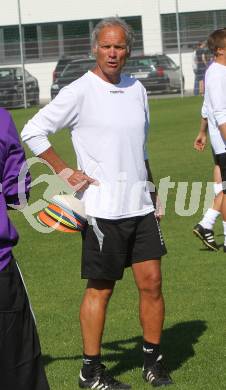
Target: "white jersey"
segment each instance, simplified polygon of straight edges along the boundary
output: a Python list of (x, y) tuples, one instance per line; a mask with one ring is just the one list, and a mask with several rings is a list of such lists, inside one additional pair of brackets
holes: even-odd
[(216, 155), (217, 154), (226, 153), (226, 142), (223, 138), (219, 129), (219, 126), (224, 123), (226, 123), (226, 66), (213, 62), (209, 67), (206, 72), (205, 79), (205, 94), (204, 101), (202, 109), (202, 116), (208, 119), (208, 126), (211, 144)]
[(140, 82), (122, 74), (120, 83), (115, 85), (104, 81), (100, 77), (89, 71), (82, 77), (61, 90), (55, 99), (42, 109), (27, 123), (22, 132), (22, 138), (37, 156), (51, 146), (48, 139), (48, 135), (66, 127), (71, 129), (72, 140), (80, 169), (84, 170), (86, 174), (99, 182), (98, 186), (92, 185), (83, 193), (82, 200), (84, 201), (86, 214), (90, 216), (111, 219), (117, 219), (141, 215), (145, 215), (154, 210), (150, 195), (150, 189), (147, 184), (147, 173), (145, 165), (145, 150), (146, 133), (149, 126), (149, 117), (147, 96), (144, 88)]

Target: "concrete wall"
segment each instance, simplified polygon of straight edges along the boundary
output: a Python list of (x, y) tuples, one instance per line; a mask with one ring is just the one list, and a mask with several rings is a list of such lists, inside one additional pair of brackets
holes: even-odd
[[(129, 4), (127, 0), (114, 0), (114, 2), (109, 2), (105, 0), (84, 0), (81, 2), (74, 0), (66, 0), (62, 1), (50, 0), (20, 0), (22, 21), (24, 23), (38, 23), (55, 21), (99, 18), (116, 15), (123, 16), (143, 15), (143, 18), (150, 21), (150, 29), (158, 27), (158, 10), (162, 13), (171, 13), (175, 12), (175, 6), (176, 0), (132, 0)], [(226, 0), (215, 0), (214, 2), (210, 0), (178, 0), (178, 7), (180, 12), (185, 12), (222, 9), (223, 11), (226, 7)], [(18, 24), (18, 17), (17, 0), (8, 0), (1, 9), (0, 18), (0, 25)]]
[[(225, 10), (226, 8), (226, 1), (224, 0), (217, 0), (213, 1), (209, 0), (178, 0), (178, 8), (179, 12), (190, 12), (194, 11), (213, 10)], [(176, 0), (159, 0), (159, 4), (160, 12), (163, 13), (171, 13), (176, 12)]]
[[(23, 23), (40, 23), (48, 21), (48, 22), (74, 20), (81, 19), (92, 19), (118, 15), (130, 16), (144, 14), (144, 11), (151, 10), (152, 6), (156, 7), (158, 3), (158, 0), (133, 0), (129, 4), (127, 0), (114, 0), (114, 2), (109, 2), (105, 0), (84, 0), (81, 2), (74, 0), (64, 0), (63, 2), (54, 0), (21, 0), (21, 14)], [(0, 25), (15, 24), (18, 22), (17, 11), (17, 0), (8, 0), (4, 10), (1, 10), (0, 17)]]

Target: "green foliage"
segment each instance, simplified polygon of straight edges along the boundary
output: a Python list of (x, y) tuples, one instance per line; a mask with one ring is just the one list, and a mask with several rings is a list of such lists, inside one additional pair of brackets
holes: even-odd
[[(212, 170), (213, 164), (210, 149), (200, 154), (193, 150), (193, 141), (198, 132), (201, 102), (201, 98), (152, 99), (151, 104), (151, 135), (149, 141), (149, 153), (154, 178), (157, 184), (161, 178), (169, 176), (176, 186), (169, 190), (166, 207), (166, 213), (162, 225), (168, 251), (162, 262), (163, 274), (163, 286), (166, 304), (166, 317), (162, 340), (162, 349), (175, 384), (172, 388), (180, 390), (225, 390), (226, 376), (224, 365), (225, 357), (225, 313), (226, 297), (225, 290), (226, 268), (226, 255), (221, 251), (213, 253), (205, 249), (192, 234), (192, 227), (201, 219), (206, 181), (212, 181)], [(82, 350), (79, 323), (79, 306), (86, 283), (80, 280), (81, 239), (79, 234), (72, 235), (56, 232), (49, 234), (42, 234), (32, 229), (21, 213), (10, 212), (11, 217), (20, 233), (20, 241), (14, 252), (21, 266), (36, 315), (45, 363), (51, 390), (68, 390), (77, 389), (77, 378), (80, 367)], [(133, 385), (133, 390), (150, 389), (149, 385), (143, 383), (141, 376), (142, 358), (141, 343), (142, 339), (138, 316), (138, 296), (130, 270), (126, 270), (123, 280), (117, 285), (109, 307), (103, 343), (103, 358), (112, 374)], [(195, 214), (188, 217), (178, 215), (175, 211), (175, 202), (179, 181), (188, 182), (190, 188), (193, 181), (203, 181), (203, 189), (199, 207)], [(64, 130), (53, 138), (54, 145), (59, 153), (71, 166), (75, 160), (68, 131)], [(13, 116), (20, 131), (24, 124), (35, 113), (34, 109), (12, 111)], [(31, 203), (41, 197), (46, 185), (36, 185), (31, 196)], [(222, 226), (219, 219), (216, 228), (216, 241), (223, 243)], [(40, 174), (40, 167), (35, 165), (32, 169), (33, 180)], [(185, 208), (190, 205), (188, 200)]]

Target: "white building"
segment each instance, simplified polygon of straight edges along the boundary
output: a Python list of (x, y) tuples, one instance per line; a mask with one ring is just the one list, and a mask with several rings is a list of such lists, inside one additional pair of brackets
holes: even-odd
[[(52, 74), (58, 58), (63, 55), (72, 55), (90, 52), (90, 32), (97, 21), (105, 17), (118, 15), (132, 25), (136, 33), (135, 51), (144, 54), (165, 52), (179, 65), (179, 58), (177, 44), (176, 21), (176, 0), (133, 0), (129, 2), (125, 0), (115, 0), (111, 3), (104, 0), (84, 0), (80, 2), (73, 0), (58, 1), (54, 0), (20, 0), (21, 16), (25, 48), (25, 57), (26, 69), (39, 79), (41, 99), (48, 99), (50, 95), (50, 87), (52, 80)], [(185, 89), (192, 90), (194, 81), (192, 66), (192, 51), (195, 44), (201, 40), (205, 40), (210, 32), (217, 28), (226, 26), (226, 0), (217, 0), (213, 2), (209, 0), (178, 0), (179, 17), (183, 72), (185, 77)], [(7, 0), (0, 14), (0, 55), (1, 65), (19, 64), (20, 57), (18, 21), (18, 0)]]

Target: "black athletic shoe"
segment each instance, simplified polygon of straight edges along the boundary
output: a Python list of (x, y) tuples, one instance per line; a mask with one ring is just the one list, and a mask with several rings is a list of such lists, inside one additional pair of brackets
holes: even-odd
[(148, 382), (154, 387), (166, 386), (172, 384), (173, 384), (173, 382), (162, 362), (162, 355), (160, 355), (156, 361), (153, 366), (149, 367), (143, 369), (143, 375), (142, 373), (143, 379), (147, 382)]
[(205, 246), (214, 251), (218, 251), (219, 249), (219, 248), (214, 239), (214, 232), (211, 230), (203, 228), (200, 224), (197, 224), (193, 229), (193, 233), (200, 239), (201, 239)]
[(127, 384), (124, 384), (116, 380), (105, 372), (105, 366), (102, 364), (94, 368), (93, 372), (93, 376), (86, 378), (84, 378), (82, 374), (82, 370), (80, 371), (79, 380), (79, 387), (81, 388), (85, 388), (105, 390), (127, 390), (131, 389), (131, 386)]

